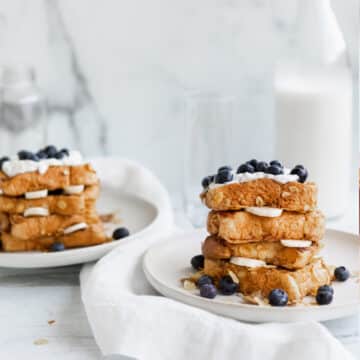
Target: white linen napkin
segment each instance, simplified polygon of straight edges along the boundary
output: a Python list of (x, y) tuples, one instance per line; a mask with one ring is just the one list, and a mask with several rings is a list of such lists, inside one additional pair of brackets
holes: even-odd
[(118, 247), (95, 264), (88, 264), (83, 267), (80, 276), (82, 298), (89, 321), (97, 343), (104, 355), (119, 354), (130, 356), (138, 359), (155, 360), (170, 359), (175, 360), (190, 359), (203, 360), (240, 358), (250, 360), (264, 359), (271, 360), (287, 359), (298, 360), (308, 359), (325, 360), (349, 360), (353, 358), (340, 343), (318, 322), (306, 322), (287, 324), (249, 324), (216, 315), (164, 297), (156, 293), (147, 281), (142, 269), (142, 257), (147, 248), (165, 236), (177, 231), (174, 226), (169, 197), (166, 191), (157, 179), (147, 170), (135, 163), (124, 160), (105, 159), (96, 161), (95, 165), (103, 181), (145, 198), (155, 204), (159, 210), (158, 224), (152, 233)]

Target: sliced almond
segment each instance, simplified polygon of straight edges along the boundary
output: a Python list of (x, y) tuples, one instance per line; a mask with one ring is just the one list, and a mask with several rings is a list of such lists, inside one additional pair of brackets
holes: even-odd
[(313, 241), (307, 240), (298, 240), (284, 239), (280, 241), (281, 243), (284, 247), (297, 248), (306, 248), (311, 246), (312, 242)]
[(234, 283), (239, 284), (239, 280), (238, 278), (233, 271), (229, 270), (228, 269), (228, 274), (232, 279)]
[(230, 263), (240, 266), (253, 268), (266, 266), (266, 264), (264, 261), (260, 260), (242, 257), (233, 257), (230, 259)]
[(183, 281), (183, 286), (185, 290), (195, 290), (196, 288), (196, 284), (192, 281), (186, 279), (186, 280)]
[(264, 207), (249, 207), (244, 210), (254, 215), (255, 215), (263, 217), (272, 217), (270, 218), (278, 217), (282, 215), (283, 210), (278, 208)]

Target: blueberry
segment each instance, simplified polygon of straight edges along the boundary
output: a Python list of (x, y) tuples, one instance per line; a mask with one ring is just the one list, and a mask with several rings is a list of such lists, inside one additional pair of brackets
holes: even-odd
[(68, 149), (66, 148), (64, 148), (59, 151), (65, 155), (65, 156), (69, 156), (70, 154)]
[(333, 291), (327, 290), (319, 290), (324, 287), (320, 287), (317, 292), (316, 297), (316, 302), (320, 305), (326, 305), (331, 303), (333, 299)]
[(212, 299), (216, 297), (217, 293), (216, 287), (212, 284), (205, 284), (200, 287), (200, 296), (203, 297), (207, 298)]
[(336, 280), (343, 282), (347, 280), (350, 276), (350, 272), (343, 266), (340, 266), (335, 269), (334, 273)]
[(62, 152), (60, 151), (56, 153), (54, 157), (54, 158), (59, 159), (63, 159), (65, 156), (66, 155)]
[(54, 252), (62, 251), (66, 249), (65, 248), (64, 244), (59, 242), (54, 242), (56, 243), (53, 243), (50, 250)]
[(288, 295), (284, 290), (280, 289), (275, 289), (271, 291), (268, 298), (269, 298), (269, 301), (270, 305), (275, 306), (285, 306), (288, 302)]
[(258, 164), (258, 161), (256, 159), (252, 159), (252, 160), (245, 162), (248, 164), (249, 164), (255, 168), (253, 169), (256, 169)]
[(218, 169), (218, 173), (224, 171), (232, 171), (232, 167), (230, 166), (223, 166)]
[(290, 174), (294, 175), (298, 175), (299, 179), (299, 182), (304, 183), (306, 180), (308, 176), (308, 173), (306, 169), (302, 167), (296, 167), (291, 170)]
[(267, 162), (261, 161), (259, 162), (258, 162), (256, 167), (256, 171), (261, 172), (265, 172), (263, 173), (267, 172), (267, 170), (269, 166)]
[(212, 284), (214, 283), (213, 278), (207, 275), (202, 275), (197, 281), (197, 285), (199, 288), (204, 285), (207, 284)]
[(224, 171), (219, 172), (215, 177), (215, 183), (219, 184), (223, 184), (229, 182), (233, 180), (233, 176), (234, 177), (232, 172), (224, 170)]
[(50, 146), (45, 147), (43, 151), (45, 151), (45, 154), (46, 152), (48, 158), (54, 158), (58, 151), (57, 150), (55, 146), (52, 145), (48, 145)]
[(323, 291), (328, 291), (332, 293), (333, 294), (334, 294), (334, 290), (331, 286), (327, 285), (322, 285), (324, 286), (321, 286), (318, 288), (318, 292)]
[(192, 267), (196, 270), (202, 270), (204, 267), (204, 256), (202, 255), (196, 255), (191, 259), (191, 263)]
[(298, 165), (297, 165), (293, 168), (295, 169), (296, 168), (300, 168), (304, 169), (306, 168), (302, 165), (300, 164)]
[(17, 153), (19, 160), (32, 160), (32, 159), (34, 155), (32, 152), (26, 150), (22, 150)]
[(220, 279), (218, 286), (219, 290), (220, 293), (224, 295), (231, 295), (235, 293), (238, 289), (238, 284), (236, 284), (228, 274)]
[(0, 160), (0, 170), (2, 170), (3, 165), (5, 162), (10, 160), (10, 158), (5, 156), (6, 157), (2, 157)]
[(240, 165), (237, 170), (237, 173), (244, 173), (248, 172), (249, 173), (253, 173), (255, 172), (255, 168), (250, 164), (249, 163), (245, 163), (245, 164)]
[(124, 227), (120, 227), (120, 228), (115, 229), (112, 235), (112, 238), (115, 240), (121, 239), (130, 235), (130, 233), (128, 229)]
[(283, 168), (283, 166), (280, 161), (276, 160), (272, 160), (271, 162), (270, 160), (270, 166), (277, 166), (281, 168)]
[(204, 189), (208, 187), (212, 181), (212, 177), (210, 176), (208, 176), (203, 179), (201, 185), (202, 183), (202, 186)]
[(43, 150), (41, 150), (36, 153), (36, 154), (39, 159), (46, 159), (47, 157), (47, 153)]
[(275, 175), (279, 175), (283, 174), (283, 169), (280, 167), (276, 165), (270, 165), (267, 170), (267, 173)]

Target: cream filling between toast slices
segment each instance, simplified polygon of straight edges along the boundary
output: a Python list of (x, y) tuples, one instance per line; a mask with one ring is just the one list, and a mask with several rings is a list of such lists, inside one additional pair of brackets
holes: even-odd
[(65, 235), (70, 234), (74, 232), (86, 229), (88, 225), (86, 223), (82, 222), (70, 226), (64, 229), (64, 233)]
[(64, 193), (67, 194), (71, 195), (72, 194), (78, 194), (83, 192), (84, 190), (84, 185), (73, 185), (65, 187), (64, 188)]
[(284, 247), (297, 248), (307, 248), (311, 246), (312, 245), (312, 241), (308, 240), (300, 240), (282, 239), (284, 240), (280, 240), (280, 242)]
[(47, 208), (39, 207), (32, 207), (25, 210), (23, 215), (25, 216), (23, 217), (38, 216), (49, 216), (49, 211)]
[(278, 217), (282, 215), (283, 210), (278, 208), (264, 207), (247, 207), (249, 208), (245, 208), (245, 211), (257, 216), (275, 218), (273, 217)]
[(48, 195), (48, 190), (46, 189), (42, 190), (41, 190), (30, 192), (26, 192), (25, 194), (25, 198), (28, 199), (35, 199), (46, 198)]

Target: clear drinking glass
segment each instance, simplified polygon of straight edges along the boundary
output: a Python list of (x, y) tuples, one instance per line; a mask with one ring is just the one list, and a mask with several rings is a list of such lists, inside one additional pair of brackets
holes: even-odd
[(45, 100), (36, 83), (34, 70), (25, 66), (13, 66), (11, 67), (4, 67), (1, 72), (0, 91), (0, 156), (16, 154), (19, 150), (23, 149), (35, 151), (45, 145), (47, 141), (47, 130), (46, 107)]
[(234, 117), (236, 101), (234, 96), (209, 93), (190, 93), (185, 98), (185, 142), (184, 147), (185, 151), (184, 162), (184, 202), (185, 212), (194, 226), (199, 227), (204, 226), (208, 210), (201, 202), (199, 195), (202, 189), (201, 185), (201, 181), (204, 177), (215, 173), (220, 166), (236, 164), (241, 158), (240, 149), (236, 140), (236, 129), (239, 122)]

